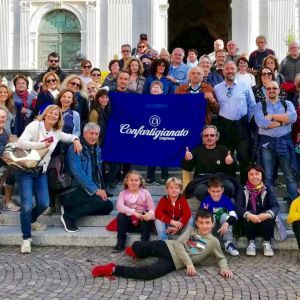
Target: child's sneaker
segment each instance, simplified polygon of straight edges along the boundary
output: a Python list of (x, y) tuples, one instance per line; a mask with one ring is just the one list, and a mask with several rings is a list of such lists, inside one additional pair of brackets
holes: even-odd
[(263, 252), (264, 256), (270, 257), (274, 256), (274, 252), (271, 246), (270, 242), (266, 241), (264, 241), (263, 244)]
[(236, 248), (233, 243), (227, 243), (229, 244), (225, 244), (225, 251), (231, 255), (232, 256), (238, 256), (239, 254), (239, 252)]
[(114, 264), (116, 263), (109, 263), (109, 264), (101, 266), (101, 265), (96, 266), (92, 269), (91, 274), (92, 272), (93, 277), (106, 276), (112, 276), (113, 274), (114, 269), (116, 265)]
[(135, 258), (139, 258), (138, 257), (134, 251), (133, 251), (132, 247), (127, 247), (125, 250), (125, 254), (128, 256)]
[(249, 256), (256, 256), (256, 247), (255, 242), (256, 241), (252, 240), (249, 243), (249, 244), (246, 250), (246, 255)]

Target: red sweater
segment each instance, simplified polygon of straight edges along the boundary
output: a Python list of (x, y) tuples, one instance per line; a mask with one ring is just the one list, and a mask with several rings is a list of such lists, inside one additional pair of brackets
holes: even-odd
[(172, 202), (167, 196), (163, 196), (160, 200), (156, 208), (155, 213), (155, 218), (167, 224), (168, 224), (172, 221), (171, 220), (179, 221), (184, 225), (182, 226), (186, 226), (191, 216), (191, 212), (190, 208), (186, 199), (183, 195), (180, 195), (176, 201), (174, 206), (173, 207)]

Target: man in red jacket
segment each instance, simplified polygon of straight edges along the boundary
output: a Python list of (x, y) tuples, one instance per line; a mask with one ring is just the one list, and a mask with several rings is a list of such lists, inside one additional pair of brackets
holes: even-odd
[(182, 181), (179, 178), (171, 177), (166, 181), (166, 185), (167, 195), (162, 197), (159, 202), (155, 212), (155, 224), (158, 235), (160, 240), (166, 240), (173, 235), (193, 225), (193, 219), (191, 215), (191, 211), (187, 201), (185, 197), (181, 194), (183, 187)]

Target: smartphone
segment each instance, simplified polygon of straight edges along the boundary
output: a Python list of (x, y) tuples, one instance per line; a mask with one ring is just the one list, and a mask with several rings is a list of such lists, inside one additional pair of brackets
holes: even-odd
[(52, 143), (54, 139), (53, 140), (53, 136), (52, 136), (50, 137), (49, 137), (41, 141), (41, 142), (45, 142)]

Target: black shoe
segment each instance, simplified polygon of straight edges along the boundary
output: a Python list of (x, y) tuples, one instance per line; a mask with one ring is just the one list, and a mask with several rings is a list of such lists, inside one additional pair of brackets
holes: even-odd
[(76, 222), (69, 219), (63, 214), (61, 216), (61, 220), (64, 226), (65, 230), (66, 231), (72, 233), (77, 232), (79, 230), (75, 223)]
[(123, 246), (118, 243), (117, 244), (114, 248), (113, 247), (112, 253), (119, 253), (123, 251), (124, 249), (125, 251), (125, 246)]

